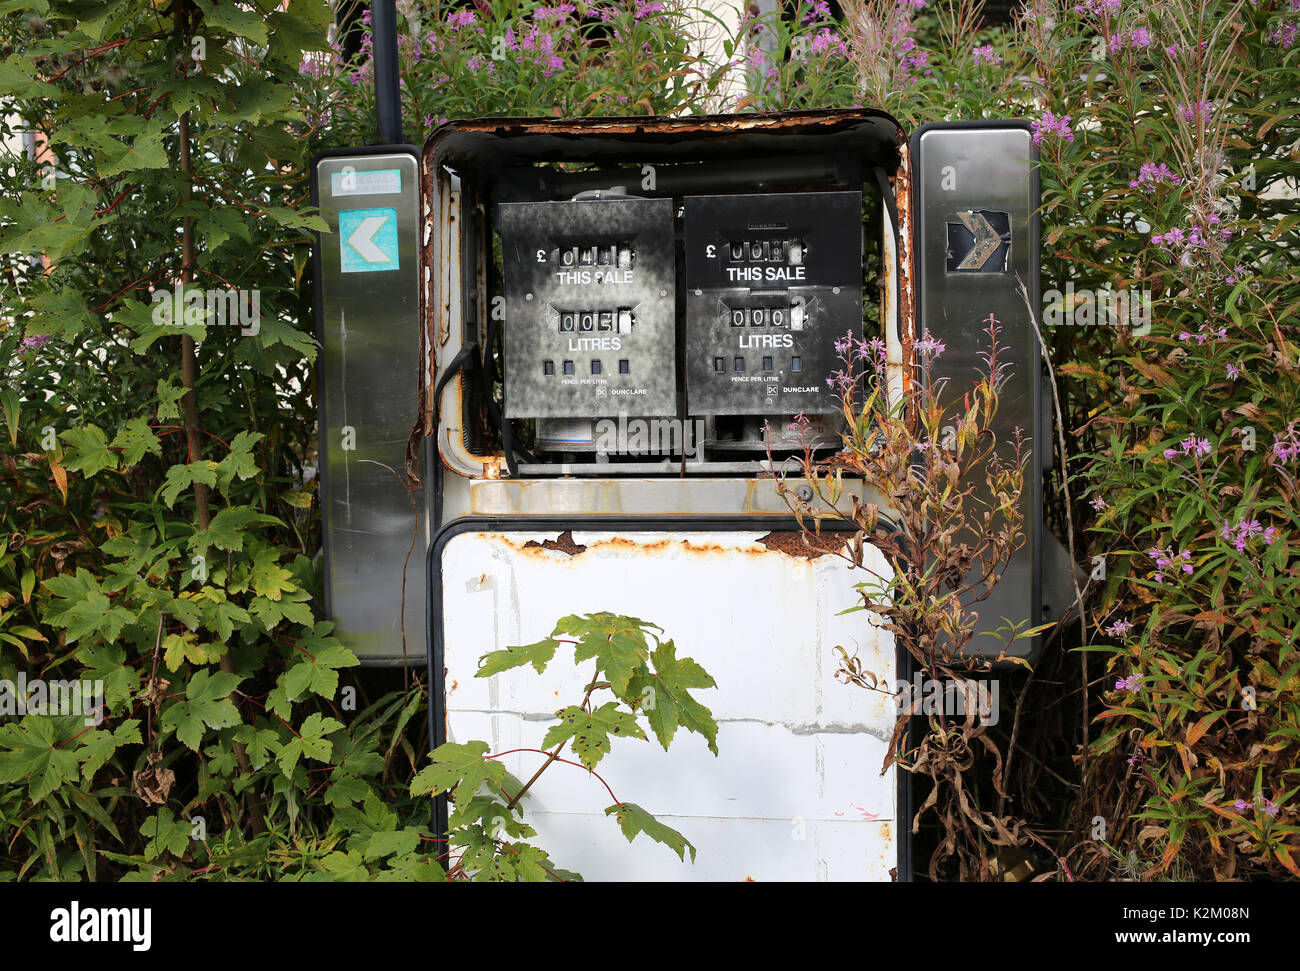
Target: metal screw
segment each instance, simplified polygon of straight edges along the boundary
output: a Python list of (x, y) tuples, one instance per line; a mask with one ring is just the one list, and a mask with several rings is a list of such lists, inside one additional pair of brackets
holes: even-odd
[(796, 491), (796, 498), (802, 502), (809, 502), (813, 497), (813, 491), (811, 487), (805, 484), (798, 487)]

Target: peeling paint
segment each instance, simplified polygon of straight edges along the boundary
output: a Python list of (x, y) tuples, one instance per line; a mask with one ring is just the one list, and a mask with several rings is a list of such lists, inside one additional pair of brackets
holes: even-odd
[(847, 537), (842, 533), (813, 533), (794, 530), (790, 531), (772, 531), (756, 541), (770, 550), (791, 556), (812, 559), (838, 552), (845, 547)]
[(540, 543), (535, 540), (530, 540), (523, 545), (523, 549), (538, 549), (555, 550), (570, 556), (574, 556), (586, 551), (587, 547), (576, 543), (573, 539), (572, 532), (567, 530), (559, 534), (555, 540), (547, 539)]

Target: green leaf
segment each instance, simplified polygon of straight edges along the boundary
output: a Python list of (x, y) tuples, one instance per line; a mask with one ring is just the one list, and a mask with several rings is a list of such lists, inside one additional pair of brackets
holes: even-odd
[(110, 450), (105, 433), (97, 425), (88, 424), (82, 427), (75, 427), (62, 432), (58, 437), (69, 444), (70, 450), (63, 464), (69, 468), (80, 471), (87, 479), (104, 469), (117, 469), (118, 457)]
[(133, 418), (120, 428), (112, 443), (112, 448), (120, 449), (123, 466), (127, 468), (138, 463), (147, 454), (161, 455), (161, 445), (144, 418)]
[(99, 154), (99, 171), (101, 178), (108, 179), (121, 174), (139, 170), (168, 168), (173, 164), (167, 155), (163, 142), (164, 132), (160, 129), (143, 133), (133, 139), (129, 145), (113, 141), (114, 147)]
[(159, 379), (156, 388), (156, 394), (159, 400), (157, 418), (161, 421), (180, 418), (180, 410), (179, 403), (188, 390), (182, 386), (170, 384), (168, 379)]
[(230, 484), (236, 477), (242, 480), (253, 478), (260, 473), (252, 449), (264, 436), (259, 433), (241, 431), (231, 442), (231, 451), (217, 464), (216, 483), (221, 492), (228, 492)]
[(309, 758), (317, 761), (328, 762), (332, 752), (332, 744), (325, 736), (344, 728), (343, 724), (335, 719), (323, 716), (319, 713), (312, 713), (303, 723), (297, 735), (286, 742), (277, 757), (277, 763), (285, 775), (291, 778), (295, 767), (300, 758)]
[(244, 529), (257, 518), (257, 510), (251, 506), (231, 506), (221, 510), (211, 519), (207, 530), (196, 534), (191, 544), (191, 550), (202, 553), (212, 546), (229, 551), (239, 551), (243, 550)]
[(366, 842), (363, 857), (367, 861), (391, 855), (411, 852), (418, 846), (420, 834), (418, 829), (409, 827), (389, 832), (377, 832), (371, 835)]
[(262, 769), (280, 748), (280, 737), (278, 732), (269, 728), (258, 728), (247, 724), (239, 727), (234, 734), (235, 740), (243, 744), (253, 769)]
[(266, 25), (260, 13), (253, 10), (244, 10), (237, 3), (219, 0), (194, 0), (203, 12), (203, 27), (235, 36), (243, 37), (260, 46), (265, 46), (268, 39)]
[(167, 851), (177, 857), (183, 855), (189, 845), (192, 827), (189, 821), (174, 819), (172, 812), (167, 806), (159, 807), (157, 815), (147, 818), (141, 825), (140, 834), (150, 839), (145, 849), (145, 859), (155, 859)]
[(547, 665), (553, 657), (559, 642), (549, 638), (530, 645), (508, 647), (504, 650), (492, 652), (482, 657), (475, 677), (489, 677), (495, 674), (530, 663), (538, 673), (542, 673)]
[(298, 587), (293, 582), (292, 572), (280, 566), (278, 549), (268, 548), (258, 553), (254, 560), (250, 581), (252, 587), (258, 595), (277, 602), (284, 593), (296, 591)]
[(0, 725), (0, 783), (14, 784), (25, 783), (28, 797), (33, 802), (39, 802), (66, 782), (77, 779), (78, 761), (74, 752), (60, 746), (55, 736), (54, 719), (33, 713), (27, 715), (17, 724), (11, 722)]
[(716, 739), (718, 728), (710, 710), (690, 696), (689, 689), (717, 687), (714, 680), (691, 658), (676, 659), (675, 646), (671, 640), (660, 645), (651, 656), (655, 674), (639, 673), (631, 684), (629, 694), (642, 708), (651, 727), (666, 751), (679, 726), (704, 736), (712, 753), (718, 754)]
[(4, 415), (9, 428), (11, 445), (17, 446), (20, 409), (20, 403), (17, 389), (13, 387), (6, 387), (0, 390), (0, 405), (3, 409)]
[(323, 866), (328, 873), (338, 880), (351, 882), (368, 881), (371, 876), (369, 870), (362, 865), (362, 857), (360, 851), (350, 850), (346, 853), (337, 851), (329, 854), (321, 861)]
[(140, 675), (136, 668), (127, 664), (125, 652), (122, 648), (102, 643), (80, 646), (76, 653), (77, 659), (86, 667), (82, 676), (88, 679), (103, 682), (106, 708), (111, 711), (124, 704), (139, 689)]
[(159, 494), (168, 508), (171, 508), (180, 492), (191, 487), (196, 482), (209, 486), (216, 485), (216, 463), (209, 460), (199, 460), (183, 465), (174, 465), (168, 469), (163, 486), (159, 489)]
[(230, 727), (240, 723), (239, 713), (228, 697), (241, 680), (236, 675), (224, 672), (212, 674), (204, 668), (193, 675), (186, 690), (186, 700), (176, 702), (163, 711), (160, 721), (163, 731), (175, 731), (178, 740), (197, 753), (206, 726), (215, 729)]
[(81, 763), (81, 772), (84, 779), (90, 780), (98, 769), (103, 766), (116, 750), (124, 744), (141, 744), (140, 723), (138, 719), (132, 719), (122, 723), (112, 732), (94, 728), (78, 738), (80, 744), (74, 754)]
[(461, 817), (468, 813), (472, 799), (484, 782), (492, 782), (499, 786), (505, 781), (506, 767), (497, 760), (485, 758), (489, 748), (485, 742), (475, 740), (465, 744), (445, 743), (431, 754), (432, 764), (421, 770), (412, 781), (410, 788), (411, 795), (415, 797), (451, 792), (457, 810), (448, 823), (454, 828), (462, 823)]
[(357, 666), (361, 663), (354, 653), (333, 638), (327, 643), (320, 641), (310, 641), (305, 637), (299, 640), (299, 648), (310, 653), (284, 672), (280, 680), (290, 701), (299, 701), (306, 693), (313, 693), (331, 700), (338, 691), (338, 669)]
[(630, 843), (639, 834), (643, 832), (653, 840), (671, 848), (684, 863), (686, 851), (690, 852), (692, 863), (696, 862), (696, 849), (681, 833), (661, 823), (651, 814), (636, 804), (631, 803), (609, 806), (605, 811), (607, 815), (614, 814), (623, 833)]
[(618, 702), (611, 701), (590, 713), (580, 706), (570, 706), (557, 714), (561, 721), (548, 731), (541, 748), (549, 749), (572, 738), (572, 748), (584, 766), (591, 770), (610, 751), (612, 735), (646, 739), (633, 714), (618, 709)]
[(660, 629), (639, 619), (602, 612), (590, 615), (565, 617), (557, 625), (552, 637), (557, 637), (565, 634), (578, 637), (579, 641), (574, 653), (575, 661), (579, 662), (594, 657), (616, 695), (626, 699), (629, 683), (634, 673), (644, 665), (649, 651), (646, 638), (646, 631)]

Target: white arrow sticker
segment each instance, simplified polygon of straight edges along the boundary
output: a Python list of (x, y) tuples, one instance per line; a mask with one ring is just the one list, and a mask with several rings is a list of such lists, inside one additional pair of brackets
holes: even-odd
[(367, 261), (371, 263), (385, 263), (392, 261), (378, 246), (374, 241), (373, 237), (385, 223), (389, 216), (371, 216), (362, 220), (356, 229), (347, 240), (348, 244), (354, 249)]

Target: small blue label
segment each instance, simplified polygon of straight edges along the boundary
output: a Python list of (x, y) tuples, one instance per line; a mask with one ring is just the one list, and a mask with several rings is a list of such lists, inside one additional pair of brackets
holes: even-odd
[(343, 209), (339, 215), (341, 271), (345, 273), (397, 270), (399, 266), (397, 220), (396, 208)]

